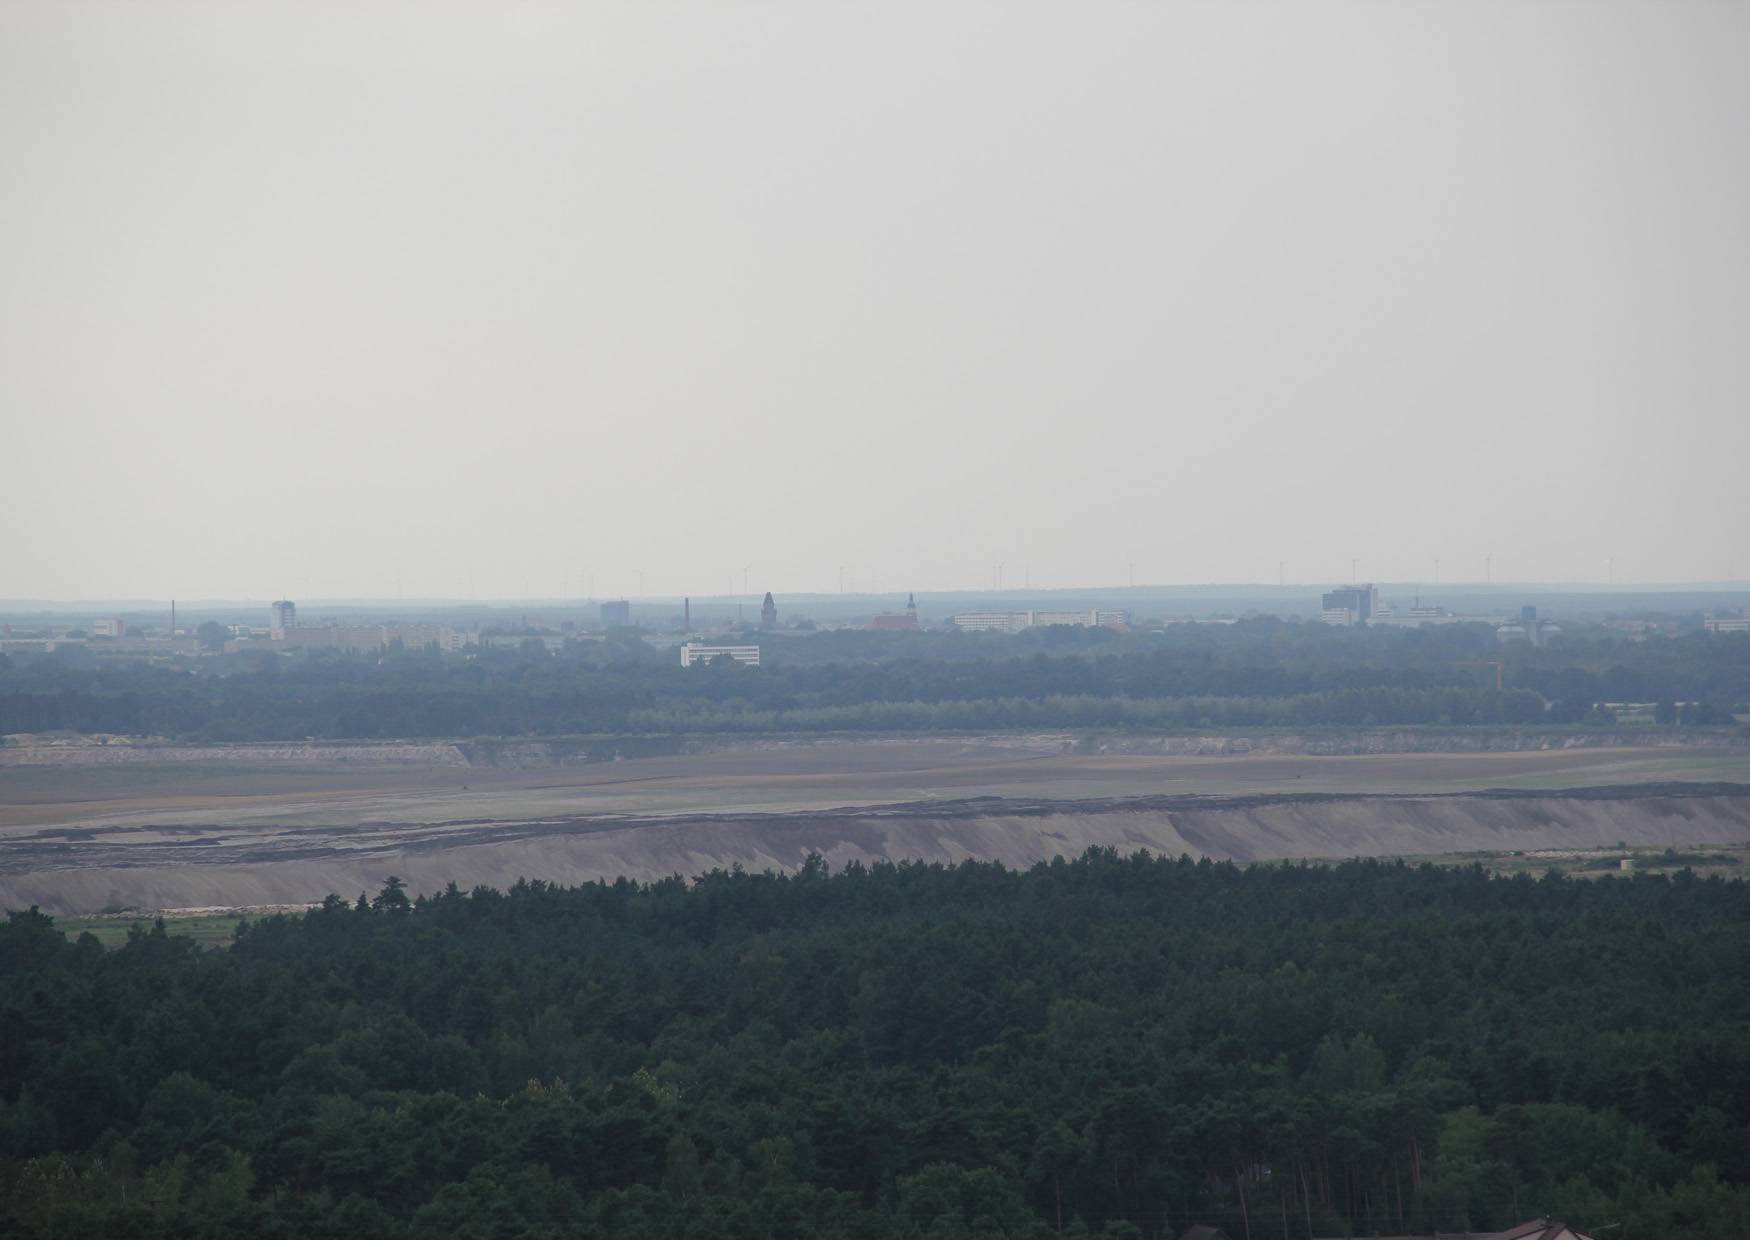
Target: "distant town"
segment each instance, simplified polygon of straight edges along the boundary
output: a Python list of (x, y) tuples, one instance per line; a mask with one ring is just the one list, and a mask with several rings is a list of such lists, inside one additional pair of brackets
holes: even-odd
[[(683, 668), (723, 658), (758, 667), (761, 641), (849, 630), (903, 634), (921, 631), (1012, 634), (1055, 627), (1131, 632), (1182, 624), (1229, 624), (1255, 618), (1316, 622), (1335, 627), (1408, 627), (1486, 623), (1502, 644), (1546, 645), (1562, 636), (1562, 624), (1532, 603), (1518, 603), (1498, 593), (1449, 605), (1424, 598), (1420, 587), (1384, 587), (1369, 582), (1312, 593), (1276, 607), (1217, 612), (1095, 605), (1070, 607), (956, 606), (968, 596), (920, 602), (909, 593), (901, 606), (875, 598), (864, 615), (851, 614), (857, 596), (809, 596), (810, 611), (787, 610), (769, 590), (756, 604), (632, 599), (540, 601), (511, 614), (514, 604), (497, 604), (481, 619), (461, 619), (459, 604), (305, 604), (293, 599), (276, 599), (251, 618), (245, 605), (202, 605), (194, 616), (172, 602), (160, 612), (118, 608), (116, 614), (49, 615), (37, 624), (17, 612), (0, 624), (0, 654), (32, 654), (81, 649), (102, 658), (156, 659), (256, 652), (330, 651), (359, 654), (412, 649), (462, 655), (481, 649), (542, 647), (557, 654), (569, 643), (600, 641), (617, 634), (674, 651)], [(1685, 632), (1750, 633), (1750, 606), (1665, 610), (1642, 607), (1600, 612), (1596, 600), (1589, 601), (1585, 619), (1639, 639)]]

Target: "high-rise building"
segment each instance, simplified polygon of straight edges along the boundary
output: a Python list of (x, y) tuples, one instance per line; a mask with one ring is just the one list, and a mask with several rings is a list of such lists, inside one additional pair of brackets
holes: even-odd
[(272, 619), (270, 635), (276, 639), (283, 639), (285, 631), (296, 627), (296, 612), (295, 603), (290, 600), (279, 600), (272, 603), (271, 607)]
[(1327, 624), (1342, 625), (1366, 624), (1379, 610), (1378, 590), (1374, 585), (1369, 584), (1343, 588), (1323, 594), (1321, 619)]
[(761, 609), (760, 628), (769, 629), (776, 627), (777, 621), (777, 608), (772, 594), (768, 590), (765, 594)]
[(631, 623), (630, 605), (628, 600), (613, 600), (604, 602), (600, 606), (600, 617), (602, 625), (607, 628), (622, 627), (629, 627)]

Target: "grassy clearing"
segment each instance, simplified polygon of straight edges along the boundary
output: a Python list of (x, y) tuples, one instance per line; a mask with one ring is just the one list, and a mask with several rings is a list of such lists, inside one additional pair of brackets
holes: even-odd
[(1574, 877), (1588, 878), (1635, 873), (1673, 874), (1687, 868), (1703, 876), (1750, 877), (1750, 844), (1690, 845), (1679, 847), (1616, 847), (1585, 849), (1550, 849), (1501, 852), (1472, 852), (1402, 857), (1406, 863), (1430, 862), (1445, 866), (1467, 866), (1479, 864), (1494, 873), (1505, 875), (1527, 873), (1537, 877), (1554, 871)]
[[(107, 914), (87, 917), (57, 917), (54, 926), (73, 939), (88, 931), (106, 948), (118, 947), (126, 942), (131, 929), (137, 927), (143, 932), (150, 930), (156, 915), (134, 914)], [(216, 915), (179, 917), (166, 914), (164, 921), (167, 933), (172, 936), (190, 938), (206, 946), (229, 947), (235, 927), (252, 915), (239, 911)]]

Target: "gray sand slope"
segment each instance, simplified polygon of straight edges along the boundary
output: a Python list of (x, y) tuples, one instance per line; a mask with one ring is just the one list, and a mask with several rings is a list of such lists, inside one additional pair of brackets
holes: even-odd
[(345, 826), (261, 825), (236, 836), (206, 824), (51, 828), (11, 839), (0, 855), (0, 907), (38, 906), (68, 916), (115, 907), (152, 908), (289, 903), (375, 890), (388, 874), (400, 874), (414, 891), (434, 891), (449, 883), (505, 887), (524, 877), (568, 884), (622, 876), (644, 880), (731, 867), (793, 869), (814, 852), (833, 865), (882, 859), (952, 862), (973, 858), (1023, 866), (1100, 847), (1240, 860), (1408, 855), (1524, 849), (1750, 843), (1750, 786), (1675, 784), (1546, 792), (1506, 791), (1435, 795), (1146, 796), (1066, 801), (987, 798), (777, 813), (737, 812), (649, 817), (574, 817), (524, 821), (380, 822)]

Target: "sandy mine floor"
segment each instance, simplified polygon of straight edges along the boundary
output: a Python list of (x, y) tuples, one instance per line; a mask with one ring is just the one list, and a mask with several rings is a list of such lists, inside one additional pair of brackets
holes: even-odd
[[(292, 903), (375, 889), (390, 872), (429, 892), (447, 883), (506, 885), (523, 876), (569, 883), (622, 875), (645, 879), (732, 866), (787, 868), (816, 851), (833, 860), (993, 858), (1020, 866), (1097, 846), (1249, 859), (1635, 845), (1734, 844), (1750, 840), (1750, 753), (1665, 749), (1582, 749), (1499, 753), (1204, 757), (1070, 753), (1060, 737), (859, 742), (768, 747), (529, 769), (306, 761), (167, 760), (0, 768), (0, 907), (37, 904), (65, 915), (107, 909)], [(1561, 795), (1573, 788), (1614, 788), (1629, 795)], [(1465, 796), (1483, 789), (1508, 790), (1509, 796)]]
[(443, 820), (613, 814), (655, 815), (720, 810), (796, 810), (981, 796), (1075, 799), (1178, 793), (1241, 794), (1264, 792), (1455, 792), (1497, 787), (1551, 789), (1625, 783), (1687, 781), (1750, 783), (1750, 750), (1586, 749), (1493, 753), (1203, 757), (1070, 754), (1058, 738), (1005, 738), (988, 740), (853, 741), (528, 769), (493, 769), (416, 764), (365, 766), (328, 762), (166, 761), (109, 765), (0, 767), (0, 849), (23, 828), (74, 825), (135, 825), (153, 822), (239, 827), (254, 824), (346, 825), (363, 821), (420, 823)]

